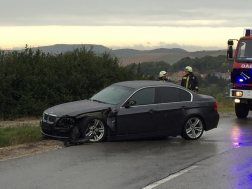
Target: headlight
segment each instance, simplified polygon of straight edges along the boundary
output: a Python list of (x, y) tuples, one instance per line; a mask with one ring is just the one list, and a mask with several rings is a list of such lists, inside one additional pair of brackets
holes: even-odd
[(55, 121), (57, 117), (56, 115), (46, 113), (45, 111), (43, 114), (43, 119), (42, 117), (43, 122), (47, 122), (51, 123), (55, 122)]
[(242, 97), (243, 96), (243, 92), (241, 91), (232, 91), (232, 96)]
[(234, 99), (235, 104), (236, 103), (240, 103), (240, 99)]
[(56, 118), (56, 116), (51, 116), (49, 115), (48, 121), (51, 122), (55, 122)]

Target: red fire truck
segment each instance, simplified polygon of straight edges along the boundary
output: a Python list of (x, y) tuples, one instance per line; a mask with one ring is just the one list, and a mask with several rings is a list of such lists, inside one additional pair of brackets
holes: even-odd
[[(234, 97), (235, 107), (236, 116), (239, 118), (246, 118), (248, 114), (249, 110), (252, 110), (252, 29), (245, 29), (244, 32), (244, 36), (239, 39), (240, 40), (234, 39), (229, 39), (228, 42), (227, 59), (233, 61), (233, 70), (231, 73), (231, 82), (233, 85), (232, 89), (230, 89), (230, 97)], [(233, 49), (234, 41), (238, 41), (234, 56), (233, 55)]]

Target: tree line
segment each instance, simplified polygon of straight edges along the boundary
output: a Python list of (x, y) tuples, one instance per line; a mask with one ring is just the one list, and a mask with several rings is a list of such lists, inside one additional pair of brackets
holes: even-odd
[(152, 62), (148, 62), (138, 63), (140, 64), (133, 63), (129, 65), (126, 66), (126, 68), (135, 70), (136, 71), (140, 68), (141, 71), (147, 73), (147, 74), (157, 76), (160, 71), (164, 70), (168, 72), (175, 72), (182, 71), (187, 66), (191, 66), (195, 72), (201, 73), (201, 74), (205, 73), (209, 73), (212, 71), (228, 72), (228, 70), (231, 71), (233, 62), (226, 59), (226, 56), (221, 55), (217, 57), (207, 56), (200, 58), (193, 58), (187, 57), (182, 59), (176, 63), (172, 64), (172, 65), (168, 63), (163, 61)]
[[(97, 55), (90, 47), (88, 50), (84, 47), (58, 54), (45, 53), (38, 49), (34, 50), (26, 46), (24, 50), (20, 51), (5, 52), (0, 50), (0, 91), (0, 119), (7, 119), (28, 116), (41, 116), (44, 110), (52, 106), (66, 102), (87, 99), (100, 90), (114, 83), (129, 80), (156, 80), (156, 76), (161, 70), (165, 70), (171, 72), (182, 70), (188, 65), (192, 66), (194, 70), (203, 73), (213, 70), (223, 71), (232, 70), (232, 62), (226, 61), (225, 56), (197, 58), (193, 59), (188, 57), (183, 59), (172, 65), (165, 62), (146, 62), (139, 64), (132, 64), (125, 67), (121, 66), (117, 57), (113, 56), (108, 53)], [(215, 78), (208, 76), (205, 81), (200, 81), (202, 85), (209, 89), (208, 84), (203, 82), (210, 80), (215, 82)], [(205, 91), (210, 94), (216, 93), (216, 89)]]
[(119, 65), (119, 60), (115, 57), (107, 53), (100, 55), (96, 55), (92, 50), (92, 48), (88, 50), (84, 47), (63, 53), (55, 54), (45, 53), (38, 49), (34, 50), (26, 46), (25, 50), (9, 52), (0, 51), (0, 106), (0, 119), (23, 117), (24, 116), (41, 116), (44, 110), (52, 106), (66, 102), (90, 98), (95, 93), (113, 83), (127, 80), (156, 79), (152, 76), (148, 76), (144, 72), (137, 73), (132, 69), (128, 69)]

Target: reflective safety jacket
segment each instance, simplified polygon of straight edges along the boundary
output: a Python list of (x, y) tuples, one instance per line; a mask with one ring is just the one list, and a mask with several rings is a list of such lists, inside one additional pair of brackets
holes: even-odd
[(182, 86), (190, 90), (198, 92), (199, 88), (199, 85), (197, 76), (196, 76), (192, 73), (191, 73), (188, 75), (183, 76), (181, 83), (181, 87)]
[(163, 81), (161, 77), (160, 76), (157, 80), (157, 81), (164, 82), (168, 82), (168, 79), (167, 78), (164, 80)]

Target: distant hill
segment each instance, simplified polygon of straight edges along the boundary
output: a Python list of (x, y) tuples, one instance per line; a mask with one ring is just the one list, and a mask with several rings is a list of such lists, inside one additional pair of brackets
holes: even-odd
[(84, 46), (88, 49), (93, 48), (92, 50), (98, 54), (100, 54), (105, 52), (109, 52), (112, 50), (104, 46), (100, 45), (94, 45), (90, 44), (80, 45), (81, 44), (77, 45), (61, 44), (55, 44), (57, 45), (48, 46), (44, 46), (33, 48), (31, 49), (39, 49), (46, 53), (62, 53), (73, 50), (73, 49), (82, 48)]
[(147, 51), (149, 53), (185, 53), (188, 51), (178, 48), (174, 48), (170, 49), (164, 48), (158, 48), (160, 49), (156, 49)]
[[(144, 50), (126, 49), (112, 50), (111, 53), (119, 58), (122, 65), (124, 66), (128, 65), (132, 63), (137, 63), (153, 61), (157, 61), (161, 60), (166, 61), (167, 58), (164, 58), (168, 55), (172, 55), (167, 59), (169, 60), (168, 63), (174, 63), (181, 59), (175, 58), (173, 61), (173, 57), (177, 55), (176, 54), (186, 53), (188, 52), (184, 50), (179, 48), (165, 49), (167, 48), (160, 48), (158, 49), (148, 50)], [(171, 59), (172, 61), (172, 62), (170, 61)]]
[(178, 48), (166, 49), (168, 48), (162, 48), (150, 50), (123, 49), (113, 50), (107, 47), (101, 45), (87, 44), (71, 44), (73, 45), (65, 44), (55, 44), (57, 45), (47, 46), (42, 46), (33, 48), (31, 49), (37, 50), (38, 48), (44, 52), (47, 53), (63, 53), (67, 51), (70, 51), (74, 49), (83, 47), (84, 45), (89, 51), (90, 47), (95, 53), (100, 54), (107, 52), (119, 58), (121, 65), (125, 66), (134, 63), (150, 62), (157, 61), (162, 61), (166, 62), (170, 64), (173, 64), (186, 57), (194, 58), (196, 57), (200, 58), (206, 56), (211, 56), (216, 57), (220, 55), (226, 55), (226, 50), (207, 51), (203, 51), (189, 52), (185, 50)]
[(114, 55), (129, 56), (138, 54), (142, 54), (145, 52), (143, 51), (132, 49), (119, 49), (117, 50), (112, 50), (112, 51)]

